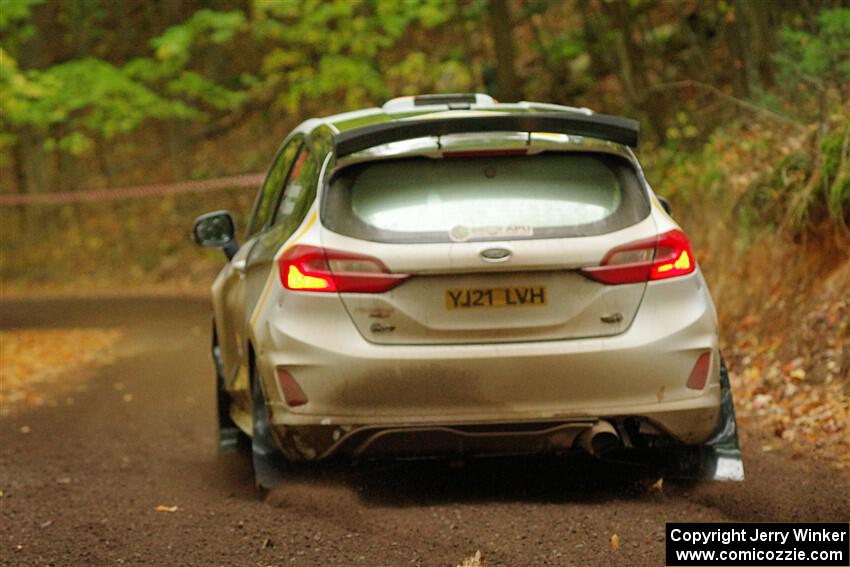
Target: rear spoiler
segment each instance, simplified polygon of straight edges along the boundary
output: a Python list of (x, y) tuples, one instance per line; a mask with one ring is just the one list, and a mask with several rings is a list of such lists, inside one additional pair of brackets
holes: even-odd
[(466, 116), (412, 120), (398, 120), (357, 128), (337, 134), (334, 139), (336, 157), (340, 157), (383, 144), (417, 138), (462, 133), (497, 132), (548, 132), (596, 138), (637, 148), (639, 135), (639, 122), (626, 118), (596, 114), (589, 115), (569, 112), (537, 112), (535, 113), (495, 114), (488, 116)]

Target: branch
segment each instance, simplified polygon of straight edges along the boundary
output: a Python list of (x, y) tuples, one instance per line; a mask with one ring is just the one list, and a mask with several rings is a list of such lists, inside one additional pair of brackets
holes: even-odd
[(697, 81), (691, 80), (682, 80), (673, 82), (657, 84), (651, 87), (650, 91), (660, 91), (665, 90), (691, 87), (701, 89), (709, 92), (720, 98), (746, 109), (768, 117), (780, 122), (793, 126), (801, 130), (806, 130), (806, 125), (794, 119), (749, 102), (727, 94), (715, 86)]

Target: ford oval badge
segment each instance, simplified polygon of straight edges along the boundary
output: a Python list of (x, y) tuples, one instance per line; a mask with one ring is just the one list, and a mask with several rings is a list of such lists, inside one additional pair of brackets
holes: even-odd
[(508, 260), (512, 253), (508, 250), (503, 248), (490, 248), (484, 250), (480, 253), (480, 257), (486, 262), (502, 262)]

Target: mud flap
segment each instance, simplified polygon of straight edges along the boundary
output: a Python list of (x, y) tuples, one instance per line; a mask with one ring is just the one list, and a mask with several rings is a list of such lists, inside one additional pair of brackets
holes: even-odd
[(282, 484), (284, 480), (284, 473), (287, 463), (274, 440), (271, 431), (268, 408), (254, 369), (252, 379), (252, 426), (251, 449), (253, 466), (256, 486), (262, 491), (270, 490)]
[(744, 469), (739, 442), (737, 424), (732, 394), (725, 362), (721, 359), (720, 377), (721, 389), (721, 401), (717, 425), (712, 435), (704, 444), (697, 446), (676, 445), (653, 448), (637, 448), (618, 450), (606, 455), (603, 460), (624, 465), (637, 465), (663, 477), (690, 480), (744, 481)]
[(268, 424), (264, 433), (260, 432), (261, 427), (256, 423), (251, 445), (252, 459), (255, 478), (255, 485), (262, 490), (269, 490), (281, 485), (284, 481), (284, 470), (287, 465), (286, 460), (275, 445), (268, 431)]
[(699, 461), (696, 465), (694, 472), (696, 478), (726, 481), (743, 481), (745, 476), (732, 393), (725, 361), (721, 358), (720, 376), (721, 390), (721, 403), (717, 426), (713, 435), (697, 452)]
[(244, 435), (230, 417), (230, 400), (224, 389), (224, 375), (222, 362), (214, 324), (213, 326), (211, 352), (215, 370), (216, 378), (218, 436), (219, 452), (229, 452), (238, 448), (240, 441)]
[(657, 461), (660, 474), (666, 477), (693, 480), (744, 481), (744, 468), (739, 441), (737, 424), (732, 393), (725, 361), (721, 358), (720, 376), (721, 392), (721, 401), (717, 425), (713, 434), (704, 444), (694, 447), (682, 446), (660, 450), (664, 453)]

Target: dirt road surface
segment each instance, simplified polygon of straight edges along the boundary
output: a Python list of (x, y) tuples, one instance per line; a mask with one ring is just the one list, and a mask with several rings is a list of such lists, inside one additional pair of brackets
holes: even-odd
[[(286, 484), (259, 500), (254, 490), (249, 460), (240, 453), (218, 456), (215, 437), (212, 368), (208, 355), (209, 308), (205, 302), (185, 299), (110, 299), (0, 302), (0, 326), (25, 328), (63, 326), (122, 327), (125, 332), (116, 362), (97, 370), (86, 391), (67, 396), (56, 406), (28, 409), (0, 419), (0, 565), (189, 565), (454, 566), (479, 549), (487, 566), (664, 565), (664, 530), (666, 521), (848, 521), (850, 514), (850, 480), (848, 475), (788, 450), (762, 452), (769, 435), (744, 429), (743, 438), (747, 479), (743, 484), (664, 482), (662, 493), (649, 488), (656, 479), (641, 471), (573, 459), (484, 460), (458, 467), (443, 463), (335, 464), (297, 468)], [(174, 512), (156, 511), (158, 505), (177, 506)], [(618, 550), (609, 545), (613, 534), (620, 538)]]

